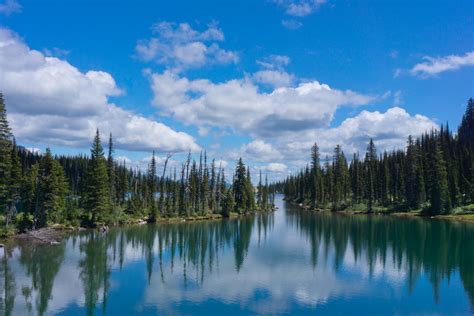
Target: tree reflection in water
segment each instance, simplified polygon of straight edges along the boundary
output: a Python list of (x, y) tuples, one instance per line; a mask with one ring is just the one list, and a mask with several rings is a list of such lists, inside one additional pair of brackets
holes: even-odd
[[(474, 303), (474, 226), (465, 223), (375, 216), (350, 216), (302, 211), (280, 202), (281, 211), (233, 220), (137, 226), (115, 228), (106, 233), (88, 231), (73, 235), (57, 246), (35, 246), (24, 244), (9, 244), (1, 261), (0, 276), (2, 281), (0, 307), (4, 315), (68, 313), (83, 314), (110, 314), (118, 312), (116, 307), (126, 303), (126, 310), (140, 313), (173, 312), (176, 304), (218, 302), (224, 305), (235, 304), (245, 312), (272, 313), (287, 311), (290, 305), (315, 307), (319, 304), (326, 304), (330, 298), (343, 302), (352, 297), (366, 297), (372, 293), (368, 289), (380, 274), (398, 273), (408, 289), (407, 295), (420, 290), (415, 287), (419, 280), (429, 280), (436, 302), (442, 301), (442, 281), (460, 280), (472, 307)], [(347, 270), (350, 265), (367, 273), (367, 280)], [(381, 287), (395, 280), (384, 280)]]

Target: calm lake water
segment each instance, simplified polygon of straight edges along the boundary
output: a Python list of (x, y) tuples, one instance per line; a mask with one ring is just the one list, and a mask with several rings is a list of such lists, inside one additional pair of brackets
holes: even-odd
[(277, 201), (279, 210), (271, 214), (226, 221), (152, 225), (112, 229), (107, 233), (85, 232), (71, 236), (59, 245), (30, 247), (23, 245), (10, 245), (1, 261), (1, 314), (23, 315), (34, 314), (80, 315), (91, 314), (104, 315), (161, 314), (173, 315), (294, 314), (388, 315), (393, 314), (471, 315), (474, 310), (474, 224), (416, 219), (400, 219), (378, 216), (348, 216), (307, 212), (285, 204), (280, 197)]

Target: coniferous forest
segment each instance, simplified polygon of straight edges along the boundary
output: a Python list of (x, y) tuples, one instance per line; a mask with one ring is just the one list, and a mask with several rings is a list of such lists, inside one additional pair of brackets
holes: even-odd
[(419, 137), (408, 136), (406, 148), (388, 152), (378, 153), (374, 141), (369, 139), (366, 153), (362, 156), (356, 152), (349, 160), (339, 145), (335, 147), (332, 156), (321, 160), (318, 145), (315, 143), (311, 150), (311, 163), (299, 172), (276, 184), (275, 189), (284, 193), (287, 200), (293, 201), (315, 209), (345, 210), (369, 212), (383, 212), (419, 210), (422, 214), (431, 216), (443, 214), (460, 213), (472, 211), (474, 202), (474, 99), (468, 101), (466, 110), (458, 130), (453, 132), (447, 124), (441, 126), (439, 130), (428, 131)]
[(180, 168), (166, 168), (172, 155), (168, 155), (160, 172), (158, 168), (154, 151), (146, 172), (132, 169), (123, 162), (114, 160), (113, 136), (109, 135), (107, 150), (105, 150), (98, 129), (91, 145), (90, 156), (83, 155), (73, 156), (55, 156), (48, 148), (44, 154), (29, 151), (17, 144), (8, 123), (6, 105), (0, 92), (0, 232), (3, 237), (19, 232), (46, 227), (55, 224), (90, 227), (101, 225), (126, 223), (140, 221), (155, 222), (160, 219), (173, 218), (191, 218), (228, 217), (235, 213), (240, 215), (260, 211), (268, 211), (273, 209), (274, 194), (269, 191), (268, 181), (263, 179), (261, 173), (256, 189), (252, 184), (249, 169), (240, 158), (237, 164), (233, 178), (229, 183), (225, 176), (224, 169), (213, 160), (209, 162), (204, 151), (196, 162), (190, 153)]

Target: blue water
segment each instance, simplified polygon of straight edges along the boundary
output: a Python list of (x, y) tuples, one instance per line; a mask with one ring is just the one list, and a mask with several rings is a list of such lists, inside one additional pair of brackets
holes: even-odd
[(1, 310), (8, 315), (84, 315), (88, 314), (107, 315), (161, 314), (172, 315), (311, 314), (326, 315), (472, 315), (474, 304), (474, 225), (465, 223), (375, 216), (348, 216), (304, 211), (286, 204), (278, 197), (278, 212), (234, 220), (173, 224), (164, 224), (116, 228), (104, 234), (90, 231), (68, 236), (60, 246), (8, 245), (1, 266)]

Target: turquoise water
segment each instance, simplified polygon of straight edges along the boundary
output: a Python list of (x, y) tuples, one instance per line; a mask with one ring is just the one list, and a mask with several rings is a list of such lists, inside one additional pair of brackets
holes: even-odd
[(1, 263), (1, 310), (8, 315), (80, 315), (90, 314), (124, 315), (143, 314), (190, 315), (282, 314), (375, 315), (407, 314), (470, 315), (474, 312), (474, 225), (464, 223), (376, 216), (348, 216), (307, 212), (287, 205), (278, 197), (278, 212), (251, 217), (223, 221), (139, 226), (112, 229), (108, 233), (86, 232), (70, 236), (59, 245), (47, 246), (9, 245)]

